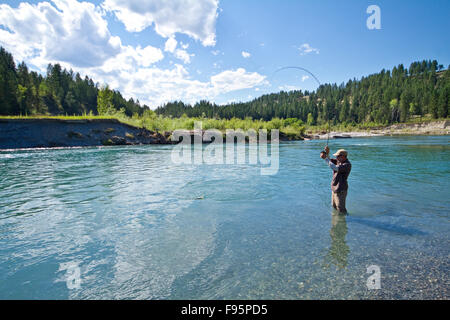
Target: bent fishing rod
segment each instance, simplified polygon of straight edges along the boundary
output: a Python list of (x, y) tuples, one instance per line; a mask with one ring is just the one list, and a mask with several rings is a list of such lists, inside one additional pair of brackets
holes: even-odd
[[(277, 73), (283, 70), (290, 69), (296, 69), (301, 70), (308, 73), (309, 74), (316, 80), (319, 85), (319, 88), (322, 84), (321, 83), (315, 75), (310, 71), (302, 67), (296, 66), (286, 66), (276, 70), (272, 75), (271, 77), (272, 77)], [(327, 131), (327, 141), (326, 146), (328, 147), (329, 140), (330, 126), (330, 115), (328, 111), (327, 113), (328, 126)]]

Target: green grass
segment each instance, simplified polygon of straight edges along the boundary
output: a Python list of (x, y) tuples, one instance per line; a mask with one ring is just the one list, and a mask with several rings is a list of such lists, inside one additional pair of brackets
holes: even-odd
[[(126, 124), (139, 128), (144, 128), (152, 131), (163, 132), (167, 131), (171, 132), (178, 129), (182, 129), (193, 130), (195, 121), (201, 122), (203, 130), (212, 129), (216, 129), (224, 132), (228, 129), (241, 129), (245, 131), (249, 129), (253, 129), (257, 131), (261, 129), (265, 129), (269, 132), (273, 129), (278, 129), (289, 137), (296, 138), (303, 136), (304, 133), (311, 134), (323, 133), (327, 132), (328, 127), (328, 123), (319, 124), (314, 126), (304, 125), (301, 120), (291, 119), (284, 119), (274, 118), (270, 121), (254, 120), (250, 118), (242, 119), (235, 118), (229, 119), (212, 119), (199, 117), (193, 118), (184, 116), (178, 118), (166, 117), (154, 114), (143, 116), (134, 115), (129, 117), (122, 113), (101, 116), (95, 115), (75, 115), (71, 116), (65, 115), (54, 116), (44, 115), (8, 116), (0, 116), (0, 119), (47, 119), (70, 120), (86, 120), (109, 119), (114, 119)], [(370, 122), (361, 124), (343, 123), (336, 125), (331, 125), (330, 131), (351, 132), (365, 131), (384, 128), (390, 125), (378, 123)], [(416, 117), (409, 119), (406, 123), (415, 123), (450, 120), (449, 118), (437, 119), (433, 119), (428, 115), (423, 117)]]
[(46, 119), (69, 120), (80, 120), (115, 119), (123, 123), (139, 128), (145, 128), (152, 131), (163, 132), (168, 131), (170, 132), (179, 129), (194, 130), (194, 122), (201, 122), (202, 130), (212, 129), (216, 129), (224, 132), (228, 129), (241, 129), (245, 131), (249, 129), (253, 129), (257, 131), (261, 129), (265, 129), (269, 131), (273, 129), (278, 129), (288, 135), (293, 135), (302, 136), (304, 132), (304, 127), (301, 121), (295, 122), (283, 119), (275, 118), (270, 121), (254, 120), (249, 118), (243, 119), (234, 118), (230, 119), (211, 119), (199, 117), (195, 118), (184, 117), (176, 118), (153, 115), (147, 117), (134, 115), (133, 117), (128, 117), (122, 113), (115, 115), (102, 116), (86, 115), (73, 116), (63, 115), (56, 116), (40, 115), (14, 116), (0, 116), (0, 119)]
[[(379, 129), (386, 128), (394, 124), (387, 124), (372, 122), (367, 122), (365, 123), (354, 124), (350, 123), (343, 123), (330, 126), (330, 131), (345, 132), (362, 132)], [(431, 115), (427, 115), (421, 117), (415, 116), (407, 120), (404, 124), (412, 124), (432, 122), (444, 121), (448, 120), (449, 122), (450, 118), (440, 118), (436, 119), (431, 117)], [(304, 131), (308, 134), (315, 134), (327, 132), (328, 123), (312, 126), (307, 125)]]

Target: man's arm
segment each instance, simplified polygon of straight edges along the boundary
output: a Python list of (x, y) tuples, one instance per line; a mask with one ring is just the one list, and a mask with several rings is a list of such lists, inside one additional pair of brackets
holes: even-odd
[(324, 159), (328, 165), (333, 171), (337, 171), (341, 173), (350, 170), (351, 165), (347, 162), (345, 162), (339, 165), (337, 165), (337, 160), (335, 159), (331, 159), (328, 157)]
[(330, 159), (329, 156), (330, 148), (329, 150), (328, 144), (321, 153), (321, 158), (324, 159), (328, 166), (334, 171), (338, 171), (338, 167), (336, 166), (337, 162), (337, 160), (335, 159)]
[(335, 161), (337, 160), (333, 159), (330, 159), (327, 154), (327, 158), (326, 156), (325, 161), (330, 168), (334, 171), (338, 171), (339, 169), (340, 168), (336, 165)]

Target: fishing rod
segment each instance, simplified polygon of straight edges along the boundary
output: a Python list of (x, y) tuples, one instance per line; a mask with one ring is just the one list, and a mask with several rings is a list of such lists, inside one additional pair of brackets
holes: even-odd
[[(286, 66), (278, 69), (272, 74), (271, 78), (277, 73), (280, 71), (288, 69), (296, 69), (301, 70), (308, 73), (309, 74), (316, 80), (319, 85), (319, 87), (322, 85), (318, 78), (310, 71), (302, 67), (296, 66)], [(330, 126), (330, 115), (328, 111), (327, 113), (328, 124), (327, 133), (327, 141), (326, 146), (328, 147), (329, 140)]]
[(298, 69), (306, 72), (312, 76), (317, 82), (319, 85), (320, 87), (321, 85), (321, 83), (318, 79), (313, 73), (306, 69), (301, 67), (295, 66), (286, 66), (278, 69), (272, 74), (272, 76), (279, 72), (280, 71), (287, 69)]

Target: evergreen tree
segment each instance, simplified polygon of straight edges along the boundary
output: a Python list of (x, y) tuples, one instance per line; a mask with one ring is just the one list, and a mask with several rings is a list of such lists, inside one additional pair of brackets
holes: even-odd
[(448, 115), (448, 108), (450, 96), (450, 87), (446, 85), (446, 87), (440, 90), (438, 101), (437, 112), (438, 117), (442, 118), (446, 118)]
[(17, 92), (18, 84), (14, 60), (11, 54), (7, 52), (2, 46), (0, 49), (0, 113), (3, 114), (10, 115), (19, 114), (20, 111), (17, 99)]
[[(424, 60), (411, 63), (408, 69), (401, 65), (393, 67), (392, 71), (383, 69), (378, 73), (357, 79), (353, 79), (341, 84), (323, 84), (314, 92), (300, 90), (267, 94), (248, 102), (233, 103), (221, 106), (202, 100), (192, 105), (179, 101), (169, 102), (157, 108), (155, 113), (166, 116), (180, 117), (184, 114), (189, 117), (257, 119), (268, 120), (275, 118), (285, 119), (294, 118), (310, 124), (325, 124), (330, 120), (333, 124), (342, 123), (362, 123), (370, 121), (381, 123), (390, 123), (408, 120), (410, 115), (430, 115), (435, 118), (449, 116), (450, 69), (446, 69), (435, 60)], [(119, 92), (106, 87), (100, 88), (87, 76), (83, 79), (80, 74), (64, 69), (58, 64), (48, 65), (46, 77), (32, 71), (22, 62), (16, 67), (12, 55), (0, 47), (0, 114), (7, 115), (32, 114), (81, 114), (85, 113), (114, 114), (121, 111), (127, 116), (142, 115), (148, 107), (131, 98), (127, 100)]]

